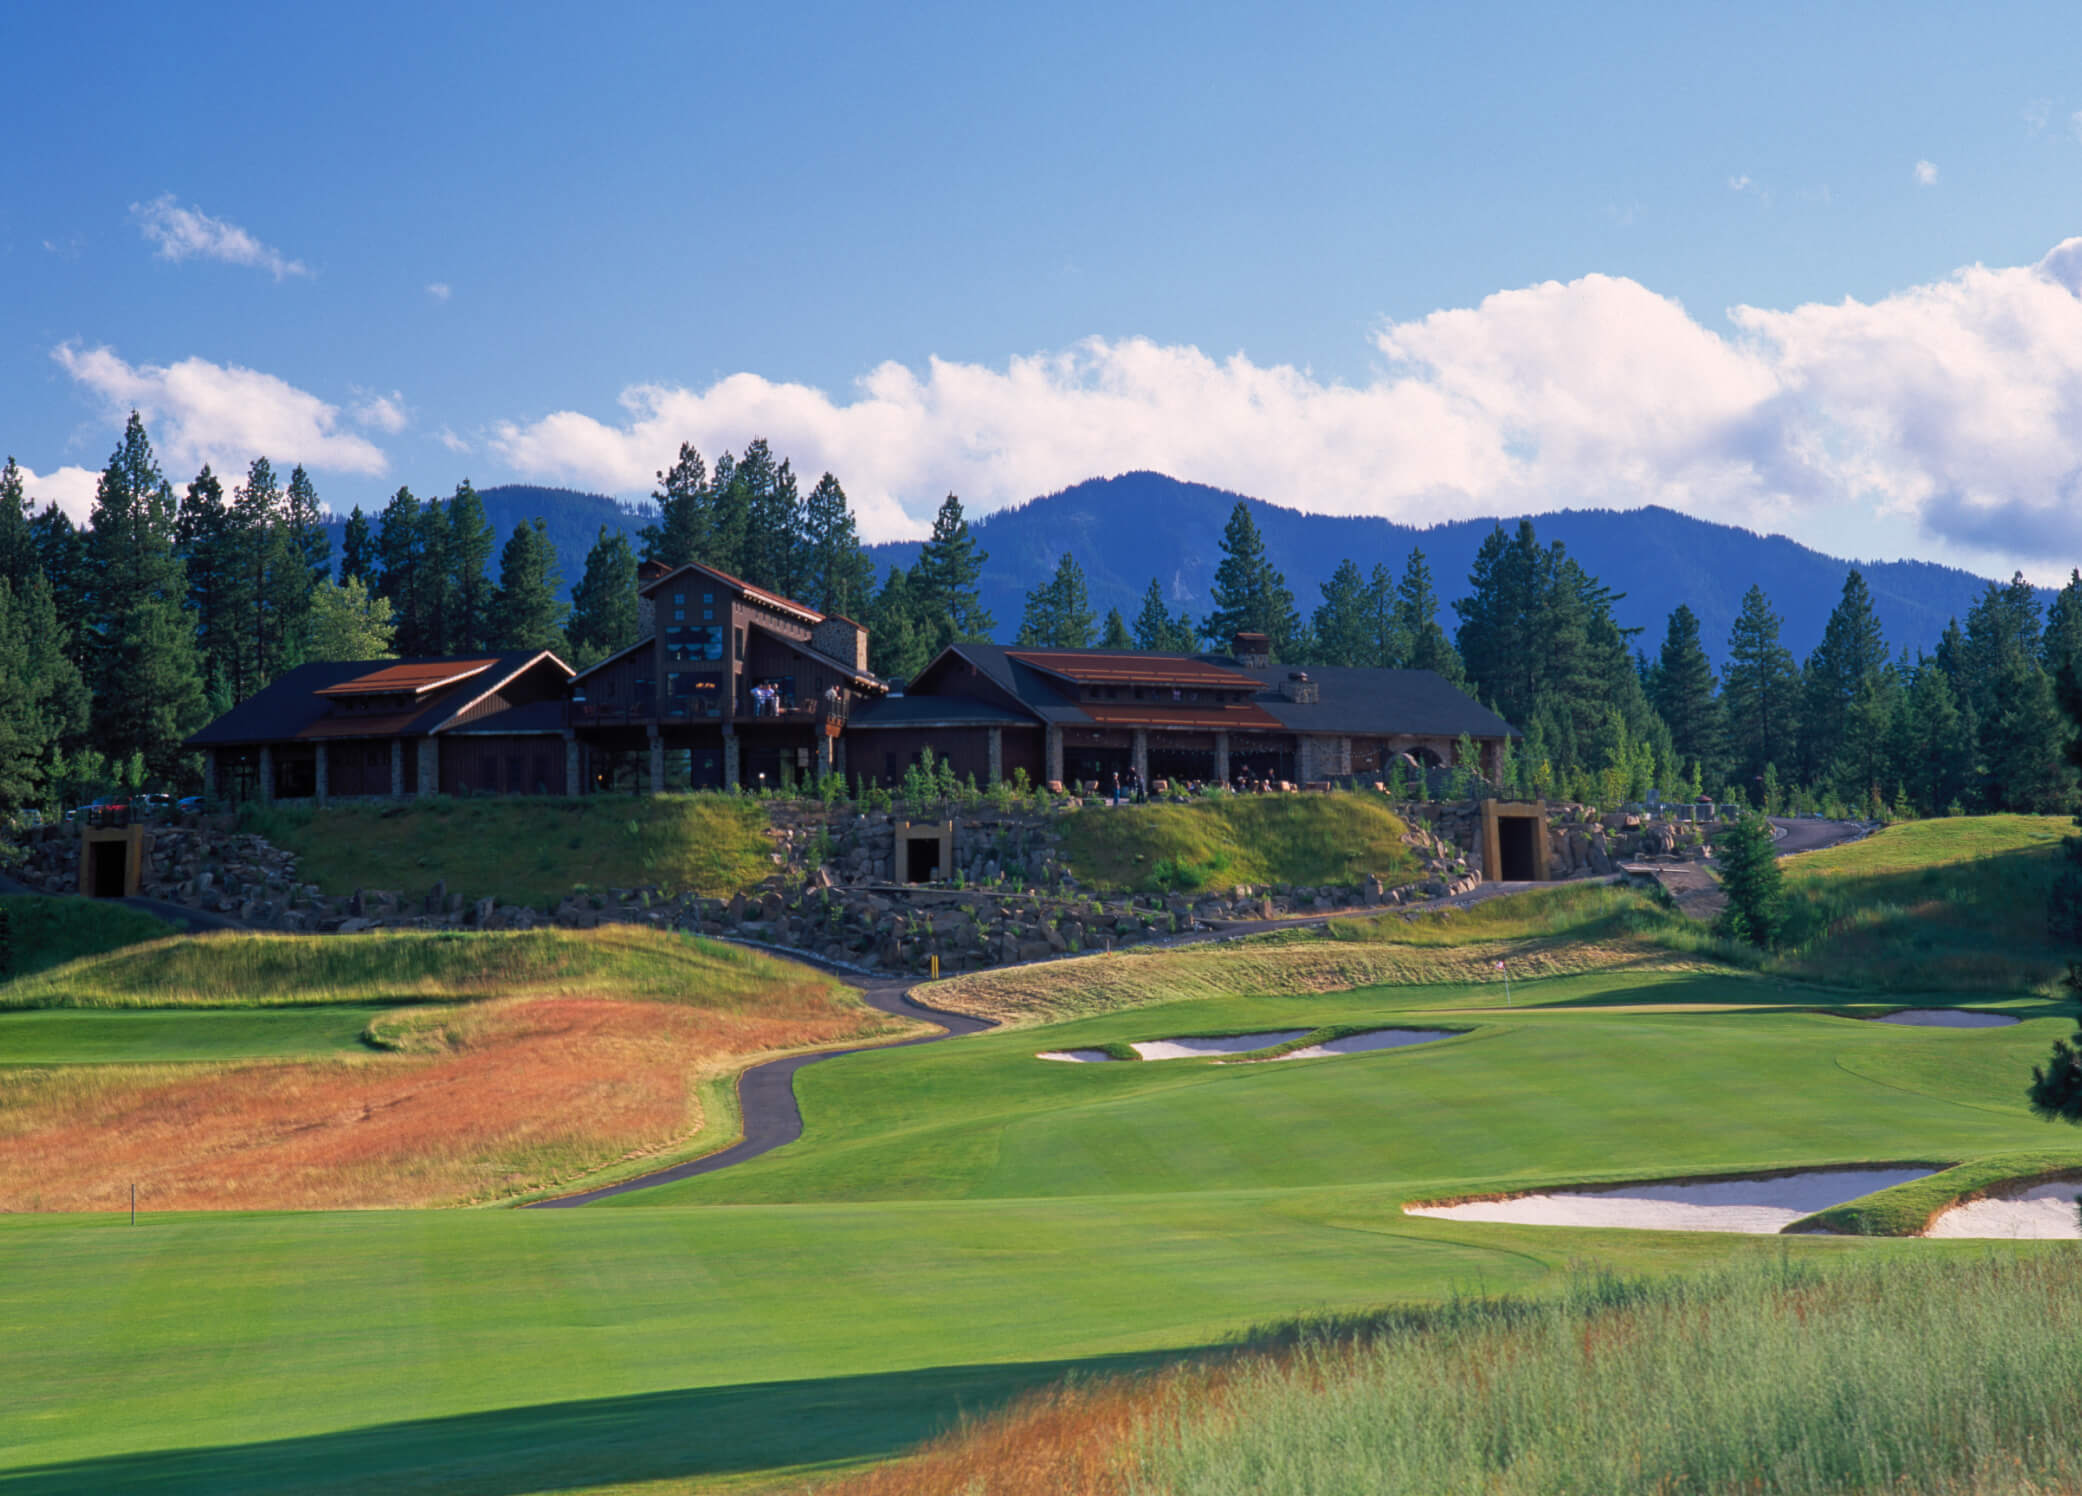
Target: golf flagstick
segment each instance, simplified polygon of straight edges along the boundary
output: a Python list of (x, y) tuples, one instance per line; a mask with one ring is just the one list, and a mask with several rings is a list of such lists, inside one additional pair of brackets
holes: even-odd
[(1510, 985), (1508, 971), (1505, 961), (1499, 960), (1495, 962), (1496, 970), (1503, 972), (1506, 989), (1506, 997), (1507, 1007), (1513, 1005), (1510, 993)]

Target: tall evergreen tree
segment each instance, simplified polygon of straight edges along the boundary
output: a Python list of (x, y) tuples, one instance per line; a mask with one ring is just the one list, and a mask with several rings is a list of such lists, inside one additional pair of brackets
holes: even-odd
[(837, 479), (828, 471), (822, 475), (803, 505), (802, 601), (821, 612), (859, 619), (870, 604), (875, 566), (862, 548), (848, 499)]
[(281, 667), (283, 650), (276, 612), (280, 602), (279, 575), (288, 562), (283, 532), (282, 497), (270, 461), (265, 456), (253, 458), (245, 482), (235, 490), (231, 507), (229, 549), (235, 582), (237, 644), (234, 652), (230, 687), (234, 700), (241, 700), (264, 687)]
[(1026, 593), (1025, 613), (1016, 641), (1022, 646), (1038, 648), (1089, 648), (1095, 625), (1084, 574), (1071, 553), (1065, 552), (1048, 582)]
[(1729, 641), (1728, 662), (1721, 682), (1732, 774), (1746, 789), (1756, 793), (1768, 765), (1786, 771), (1794, 762), (1799, 673), (1791, 652), (1780, 641), (1781, 622), (1761, 588), (1752, 584), (1745, 595)]
[(726, 573), (743, 577), (746, 567), (750, 503), (750, 481), (739, 479), (737, 459), (726, 450), (719, 455), (710, 482), (709, 520), (704, 554), (697, 558)]
[(357, 504), (352, 509), (344, 527), (339, 578), (343, 583), (351, 579), (358, 579), (372, 584), (377, 574), (378, 558), (374, 534), (368, 518)]
[(394, 645), (402, 656), (415, 656), (439, 652), (427, 646), (427, 624), (422, 614), (423, 599), (420, 502), (408, 487), (401, 486), (380, 512), (375, 549), (379, 564), (377, 591), (392, 604), (395, 623)]
[(1867, 685), (1867, 677), (1888, 665), (1888, 652), (1863, 574), (1854, 568), (1848, 573), (1840, 599), (1825, 625), (1823, 638), (1807, 661), (1803, 676), (1798, 740), (1801, 775), (1808, 784), (1818, 784), (1834, 776), (1838, 758), (1846, 746), (1850, 709)]
[(510, 650), (562, 650), (568, 647), (561, 630), (566, 610), (559, 597), (560, 581), (554, 548), (548, 539), (542, 518), (519, 524), (502, 550), (499, 587), (494, 610), (494, 647)]
[(1907, 729), (1902, 735), (1901, 763), (1906, 787), (1917, 809), (1928, 815), (1943, 814), (1951, 805), (1964, 802), (1974, 786), (1974, 735), (1953, 691), (1949, 676), (1934, 660), (1926, 657), (1914, 666), (1905, 699)]
[(206, 694), (214, 710), (226, 709), (240, 698), (232, 683), (241, 678), (244, 661), (240, 643), (245, 616), (240, 600), (241, 576), (232, 543), (232, 517), (224, 499), (222, 484), (207, 463), (184, 492), (176, 520), (176, 539), (187, 572), (188, 598), (202, 663)]
[(467, 477), (458, 486), (447, 507), (447, 538), (453, 602), (446, 650), (453, 653), (471, 653), (490, 647), (494, 587), (488, 572), (495, 538), (480, 498)]
[(1405, 668), (1409, 657), (1411, 642), (1403, 627), (1400, 608), (1400, 596), (1397, 580), (1385, 564), (1377, 562), (1372, 569), (1365, 591), (1365, 610), (1368, 642), (1365, 663), (1378, 668)]
[(870, 608), (869, 635), (871, 668), (878, 676), (908, 682), (928, 664), (934, 652), (926, 626), (921, 622), (913, 592), (912, 576), (892, 567)]
[(2082, 569), (2073, 569), (2069, 580), (2058, 593), (2047, 611), (2042, 638), (2042, 664), (2048, 675), (2057, 681), (2063, 665), (2071, 664), (2082, 671)]
[(651, 496), (659, 508), (659, 519), (639, 532), (643, 560), (657, 562), (672, 568), (700, 561), (727, 571), (731, 570), (714, 547), (714, 502), (704, 459), (696, 448), (683, 442), (674, 466), (657, 474), (658, 487)]
[(1378, 622), (1367, 583), (1353, 560), (1342, 559), (1329, 581), (1320, 584), (1322, 599), (1312, 617), (1313, 649), (1311, 662), (1334, 666), (1361, 666), (1374, 664), (1377, 650)]
[(0, 470), (0, 579), (9, 582), (18, 590), (27, 584), (32, 574), (40, 574), (35, 539), (31, 524), (31, 507), (21, 470), (11, 455)]
[(87, 618), (90, 597), (87, 537), (55, 503), (48, 504), (29, 521), (38, 566), (50, 584), (61, 627), (82, 648), (89, 637)]
[(1968, 616), (1963, 636), (1953, 643), (1955, 684), (1966, 698), (1975, 728), (1979, 804), (1987, 810), (2048, 811), (2064, 809), (2072, 793), (2072, 776), (2062, 761), (2066, 740), (2051, 679), (2045, 671), (2040, 609), (2034, 589), (2019, 574), (2006, 586), (1991, 582)]
[(1183, 611), (1175, 617), (1169, 613), (1161, 584), (1152, 577), (1133, 625), (1135, 647), (1141, 650), (1164, 653), (1193, 653), (1197, 638), (1188, 617)]
[(123, 436), (99, 480), (88, 536), (91, 636), (84, 641), (94, 711), (92, 728), (96, 747), (115, 760), (140, 755), (153, 776), (170, 779), (176, 772), (182, 739), (203, 722), (205, 704), (193, 633), (184, 614), (186, 579), (175, 546), (176, 506), (172, 491), (161, 474), (140, 416), (132, 411)]
[(1274, 659), (1291, 658), (1301, 625), (1294, 599), (1282, 574), (1272, 564), (1247, 503), (1238, 500), (1227, 523), (1221, 543), (1223, 553), (1211, 589), (1213, 609), (1201, 623), (1198, 631), (1224, 648), (1238, 632), (1258, 632), (1268, 637)]
[(393, 630), (391, 603), (383, 597), (371, 594), (361, 578), (355, 575), (338, 584), (323, 580), (314, 590), (305, 653), (311, 661), (359, 661), (391, 658)]
[(789, 459), (775, 464), (763, 438), (752, 443), (737, 467), (747, 500), (744, 551), (742, 557), (745, 579), (786, 596), (795, 597), (803, 590), (805, 541), (803, 504)]
[(331, 542), (325, 527), (325, 513), (306, 468), (296, 465), (284, 490), (277, 563), (270, 581), (275, 595), (272, 604), (280, 643), (276, 673), (304, 661), (314, 590), (331, 578)]
[(636, 557), (625, 535), (602, 526), (586, 560), (582, 578), (574, 590), (569, 636), (574, 666), (584, 669), (635, 642), (639, 625)]
[(1421, 549), (1412, 548), (1396, 591), (1396, 629), (1405, 653), (1399, 663), (1405, 668), (1433, 671), (1458, 686), (1466, 680), (1464, 662), (1439, 621), (1440, 606), (1427, 561)]
[(0, 694), (0, 805), (38, 804), (52, 801), (61, 744), (87, 724), (87, 695), (79, 670), (70, 657), (70, 642), (60, 624), (49, 582), (38, 568), (18, 584), (0, 575)]
[(1098, 647), (1105, 650), (1132, 651), (1137, 647), (1135, 638), (1129, 631), (1125, 620), (1117, 607), (1111, 607), (1106, 614)]
[(950, 492), (939, 507), (930, 533), (917, 558), (908, 581), (910, 608), (929, 658), (954, 641), (988, 641), (996, 622), (982, 604), (978, 585), (983, 564), (989, 557), (976, 546), (958, 497)]
[(1659, 658), (1650, 673), (1650, 701), (1670, 730), (1674, 750), (1689, 765), (1697, 765), (1703, 778), (1718, 785), (1722, 780), (1722, 730), (1720, 704), (1710, 663), (1702, 645), (1698, 619), (1686, 604), (1671, 613)]
[(442, 656), (456, 652), (458, 593), (454, 537), (449, 520), (448, 506), (438, 499), (430, 499), (420, 506), (417, 519), (419, 564), (415, 579), (420, 592), (414, 606), (424, 629), (424, 653)]

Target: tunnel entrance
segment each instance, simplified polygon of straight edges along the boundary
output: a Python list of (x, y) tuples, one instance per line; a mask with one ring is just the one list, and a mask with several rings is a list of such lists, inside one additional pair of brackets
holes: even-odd
[(1511, 816), (1498, 819), (1498, 837), (1500, 873), (1502, 881), (1534, 881), (1539, 879), (1540, 872), (1535, 850), (1535, 840), (1540, 824), (1531, 816)]

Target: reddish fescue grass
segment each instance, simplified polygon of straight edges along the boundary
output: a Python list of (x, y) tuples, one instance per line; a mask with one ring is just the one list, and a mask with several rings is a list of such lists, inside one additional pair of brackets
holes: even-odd
[(484, 1202), (571, 1180), (588, 1171), (685, 1142), (702, 1124), (698, 1084), (762, 1053), (826, 1044), (882, 1028), (880, 1014), (834, 1004), (826, 991), (779, 991), (753, 1011), (723, 1012), (668, 1003), (585, 997), (515, 998), (426, 1012), (423, 1022), (405, 1022), (411, 1052), (336, 1060), (196, 1066), (74, 1066), (0, 1071), (0, 1211), (76, 1211), (120, 1209), (135, 1180), (140, 1204), (154, 1210), (388, 1208)]

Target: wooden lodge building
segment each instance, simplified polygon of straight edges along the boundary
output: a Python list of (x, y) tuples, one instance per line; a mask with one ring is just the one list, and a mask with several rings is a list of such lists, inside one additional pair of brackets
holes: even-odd
[(959, 643), (944, 650), (899, 694), (867, 670), (867, 630), (703, 566), (646, 566), (639, 582), (640, 641), (579, 674), (549, 651), (455, 658), (309, 664), (292, 670), (187, 740), (204, 755), (206, 795), (322, 803), (338, 798), (784, 787), (834, 772), (892, 786), (927, 749), (984, 785), (1023, 769), (1030, 782), (1273, 781), (1307, 782), (1383, 776), (1398, 754), (1423, 767), (1452, 763), (1458, 738), (1473, 738), (1490, 773), (1511, 726), (1432, 671), (1273, 666), (1262, 635), (1238, 634), (1230, 654), (1183, 655)]

